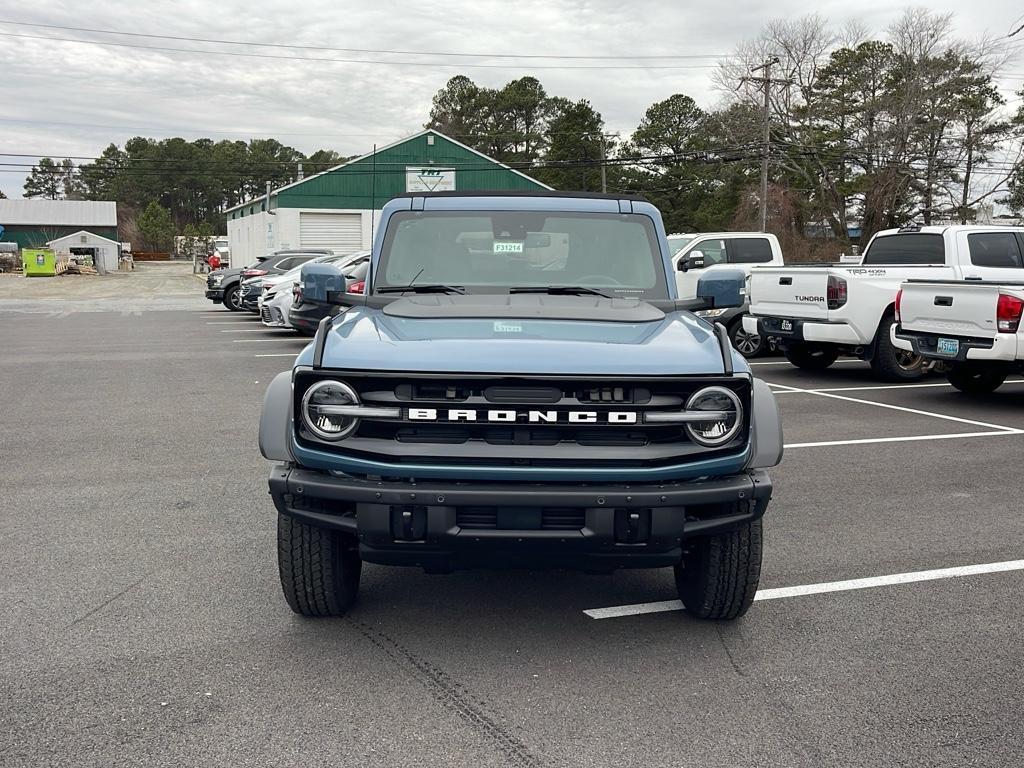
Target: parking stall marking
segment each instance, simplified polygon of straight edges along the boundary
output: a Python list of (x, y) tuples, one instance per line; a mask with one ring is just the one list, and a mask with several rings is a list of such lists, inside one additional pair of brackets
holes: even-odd
[[(792, 363), (787, 360), (783, 360), (779, 361), (762, 361), (748, 362), (748, 365), (755, 366), (776, 366), (783, 365), (792, 367)], [(862, 363), (862, 360), (855, 358), (842, 358), (834, 361), (833, 364), (839, 364)]]
[(298, 353), (287, 352), (289, 353), (277, 353), (259, 354), (255, 354), (254, 357), (261, 358), (288, 357), (292, 358), (296, 357)]
[[(1024, 560), (1007, 561), (893, 574), (881, 576), (760, 590), (756, 593), (754, 600), (759, 601), (865, 589), (977, 575), (1024, 570)], [(607, 619), (661, 612), (683, 610), (683, 604), (678, 600), (663, 601), (583, 610), (584, 614), (594, 619)]]
[(812, 442), (785, 444), (784, 448), (788, 450), (792, 449), (828, 447), (907, 442), (914, 442), (968, 438), (1011, 436), (1024, 434), (1024, 430), (994, 430), (982, 432), (950, 433), (878, 438), (867, 438)]
[(240, 329), (220, 329), (219, 332), (224, 333), (236, 333), (269, 332), (281, 335), (282, 330), (290, 334), (295, 332), (290, 328), (266, 326), (261, 325), (261, 327)]
[[(860, 391), (889, 390), (924, 388), (951, 388), (952, 384), (947, 382), (916, 384), (865, 385), (808, 389), (802, 390), (771, 382), (766, 382), (770, 387), (787, 387), (776, 394), (822, 393)], [(1006, 380), (1003, 385), (1024, 384), (1024, 379)]]
[(987, 428), (1011, 434), (1021, 434), (1022, 430), (1006, 426), (959, 417), (890, 404), (861, 399), (818, 390), (804, 389), (787, 385), (775, 384), (783, 390), (778, 394), (793, 393), (799, 393), (871, 406), (904, 412)]
[(296, 341), (301, 342), (304, 344), (308, 343), (308, 339), (301, 337), (282, 336), (281, 334), (276, 334), (265, 338), (251, 339), (233, 339), (232, 343), (253, 343), (268, 342), (291, 341)]

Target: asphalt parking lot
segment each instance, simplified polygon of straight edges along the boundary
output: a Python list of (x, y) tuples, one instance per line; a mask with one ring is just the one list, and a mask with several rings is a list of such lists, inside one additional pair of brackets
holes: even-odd
[[(267, 466), (255, 444), (263, 388), (307, 342), (287, 331), (264, 329), (255, 317), (183, 300), (181, 307), (124, 312), (115, 301), (61, 312), (0, 304), (0, 390), (3, 394), (0, 542), (0, 764), (7, 766), (251, 765), (470, 766), (1010, 766), (1024, 752), (1021, 588), (1024, 382), (1009, 382), (989, 399), (969, 401), (936, 377), (914, 386), (880, 385), (862, 362), (842, 361), (824, 373), (806, 374), (777, 359), (759, 360), (754, 370), (778, 392), (788, 444), (766, 520), (763, 597), (744, 619), (728, 624), (702, 623), (673, 608), (675, 591), (670, 570), (623, 572), (610, 577), (561, 572), (465, 572), (444, 576), (367, 565), (357, 606), (346, 619), (309, 621), (291, 614), (280, 593), (275, 554), (275, 512), (266, 491)], [(896, 575), (961, 567), (911, 583)]]

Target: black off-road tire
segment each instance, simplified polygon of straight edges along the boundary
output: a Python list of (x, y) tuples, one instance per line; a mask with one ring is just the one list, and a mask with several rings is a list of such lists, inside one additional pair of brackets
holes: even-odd
[(745, 331), (742, 324), (742, 316), (733, 321), (728, 328), (728, 332), (732, 345), (743, 357), (748, 359), (756, 357), (763, 353), (765, 346), (765, 337), (755, 334), (750, 334)]
[(884, 316), (877, 332), (875, 350), (870, 363), (875, 376), (883, 381), (900, 382), (919, 380), (928, 373), (927, 361), (921, 356), (914, 353), (896, 348), (892, 343), (890, 335), (891, 326), (895, 323), (895, 316), (890, 312)]
[(278, 514), (278, 557), (280, 578), (286, 601), (295, 613), (308, 617), (343, 616), (356, 599), (362, 566), (355, 537), (305, 524), (288, 515)]
[(792, 365), (805, 370), (825, 370), (835, 362), (839, 355), (838, 349), (830, 345), (811, 342), (802, 342), (788, 345), (784, 348), (784, 355)]
[[(690, 542), (681, 565), (675, 566), (675, 579), (679, 597), (688, 613), (700, 619), (730, 620), (743, 616), (752, 604), (759, 582), (762, 557), (762, 521), (758, 519), (725, 533), (699, 538)], [(747, 502), (737, 504), (737, 512), (749, 507)]]
[(991, 394), (1003, 384), (1007, 376), (1007, 371), (996, 368), (991, 368), (974, 366), (954, 365), (946, 374), (951, 385), (961, 392), (975, 396)]
[(223, 305), (232, 311), (239, 311), (242, 309), (238, 299), (239, 289), (239, 285), (233, 285), (226, 290), (223, 297)]

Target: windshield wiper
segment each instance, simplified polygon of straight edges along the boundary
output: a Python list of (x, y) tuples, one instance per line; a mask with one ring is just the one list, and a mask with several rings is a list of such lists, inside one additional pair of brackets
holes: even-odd
[(606, 298), (614, 298), (605, 293), (592, 288), (581, 286), (525, 286), (523, 287), (513, 287), (509, 289), (509, 294), (518, 293), (543, 293), (551, 295), (593, 295)]
[(439, 284), (420, 284), (418, 285), (410, 284), (403, 286), (383, 286), (375, 289), (375, 293), (398, 293), (403, 292), (426, 293), (464, 294), (466, 289), (462, 286)]

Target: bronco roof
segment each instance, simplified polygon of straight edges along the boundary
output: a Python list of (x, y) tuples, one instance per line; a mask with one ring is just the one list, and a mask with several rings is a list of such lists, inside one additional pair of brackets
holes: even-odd
[(581, 199), (628, 200), (639, 202), (650, 202), (641, 195), (623, 194), (614, 194), (591, 192), (572, 192), (548, 190), (534, 190), (532, 191), (452, 191), (430, 192), (413, 192), (397, 195), (392, 199), (411, 198), (451, 198), (468, 197), (472, 198), (483, 197), (511, 197)]

